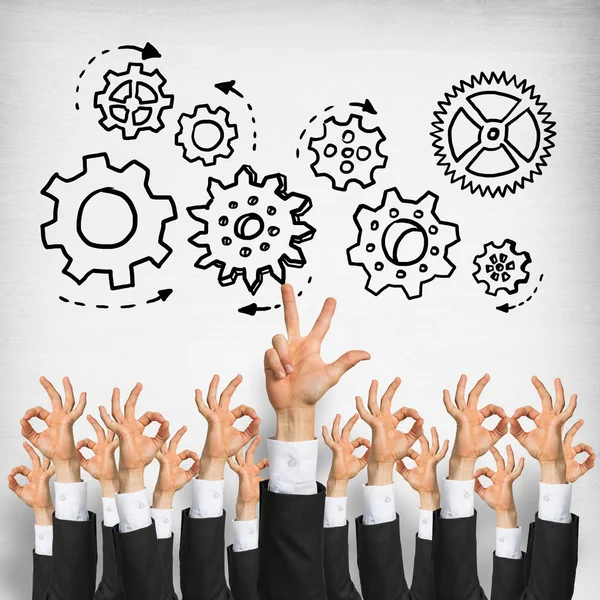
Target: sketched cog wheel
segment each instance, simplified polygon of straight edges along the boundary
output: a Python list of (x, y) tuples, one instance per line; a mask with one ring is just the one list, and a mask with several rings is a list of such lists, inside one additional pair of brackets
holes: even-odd
[(505, 196), (508, 192), (513, 193), (542, 172), (547, 163), (553, 143), (555, 122), (550, 120), (551, 113), (546, 110), (547, 104), (542, 102), (533, 85), (528, 85), (525, 79), (519, 83), (515, 75), (509, 79), (504, 72), (499, 75), (492, 73), (472, 77), (470, 82), (461, 81), (438, 105), (432, 132), (435, 155), (451, 181), (460, 183), (462, 189), (468, 189), (473, 193)]
[(175, 144), (183, 148), (183, 156), (187, 161), (192, 162), (199, 160), (206, 166), (214, 165), (218, 158), (227, 158), (231, 156), (234, 150), (232, 143), (238, 136), (237, 126), (229, 122), (230, 112), (220, 106), (213, 110), (207, 103), (195, 107), (194, 112), (190, 114), (183, 113), (178, 120), (180, 128), (175, 137)]
[(440, 220), (436, 213), (438, 196), (429, 191), (417, 200), (403, 199), (396, 187), (385, 191), (382, 203), (375, 208), (365, 205), (360, 205), (354, 215), (354, 220), (359, 232), (357, 243), (347, 250), (349, 264), (362, 267), (368, 277), (365, 288), (374, 295), (378, 295), (389, 287), (401, 287), (409, 300), (421, 297), (424, 285), (436, 278), (449, 278), (454, 272), (456, 267), (448, 258), (448, 249), (460, 241), (458, 225)]
[(288, 191), (286, 177), (281, 174), (271, 174), (260, 180), (251, 167), (245, 165), (240, 168), (231, 184), (227, 185), (214, 178), (209, 178), (207, 190), (210, 198), (206, 205), (189, 207), (187, 213), (202, 226), (198, 233), (188, 239), (190, 243), (203, 251), (195, 265), (199, 269), (207, 269), (214, 266), (219, 269), (218, 282), (223, 287), (234, 284), (238, 278), (242, 279), (252, 295), (256, 294), (262, 284), (265, 275), (269, 275), (282, 284), (286, 279), (286, 267), (302, 268), (307, 262), (300, 244), (313, 238), (315, 229), (301, 218), (312, 208), (312, 200), (304, 195)]
[(486, 294), (496, 296), (499, 291), (503, 291), (510, 295), (515, 294), (521, 284), (525, 284), (529, 280), (530, 274), (527, 268), (531, 261), (531, 255), (526, 251), (518, 251), (514, 241), (506, 239), (500, 244), (489, 242), (484, 245), (483, 253), (474, 257), (474, 263), (477, 268), (473, 275), (477, 283), (483, 283), (486, 287)]
[(163, 90), (166, 80), (156, 68), (153, 72), (143, 71), (143, 65), (135, 63), (130, 63), (126, 71), (118, 73), (110, 70), (103, 76), (106, 84), (103, 90), (96, 92), (94, 99), (94, 107), (100, 109), (102, 116), (98, 123), (108, 131), (117, 128), (121, 130), (123, 139), (135, 139), (141, 131), (149, 130), (155, 132), (160, 131), (164, 126), (162, 119), (162, 113), (173, 106), (175, 96), (165, 94)]
[[(177, 218), (176, 207), (172, 197), (153, 195), (148, 183), (150, 173), (147, 167), (135, 160), (120, 168), (111, 165), (107, 153), (83, 156), (83, 171), (71, 178), (65, 178), (55, 173), (40, 193), (54, 201), (53, 218), (41, 226), (42, 242), (47, 249), (59, 248), (67, 260), (62, 272), (80, 285), (93, 273), (105, 273), (109, 276), (110, 289), (115, 290), (135, 286), (135, 267), (148, 261), (159, 269), (173, 251), (164, 241), (166, 224)], [(111, 235), (110, 241), (98, 238), (98, 230), (91, 232), (97, 224), (85, 214), (90, 210), (92, 215), (105, 214), (107, 206), (114, 207), (116, 202), (120, 208), (119, 215), (127, 214), (127, 218), (118, 223), (106, 221), (103, 232)], [(115, 238), (115, 230), (120, 234)]]
[(316, 177), (323, 176), (331, 180), (334, 190), (346, 191), (351, 182), (355, 182), (363, 188), (367, 188), (375, 183), (374, 173), (377, 169), (385, 167), (388, 157), (382, 153), (380, 147), (382, 142), (386, 139), (381, 129), (377, 127), (370, 129), (365, 128), (363, 124), (363, 116), (351, 114), (345, 122), (339, 121), (333, 116), (326, 119), (323, 124), (324, 131), (322, 137), (310, 137), (308, 148), (315, 153), (316, 159), (311, 165), (311, 169)]

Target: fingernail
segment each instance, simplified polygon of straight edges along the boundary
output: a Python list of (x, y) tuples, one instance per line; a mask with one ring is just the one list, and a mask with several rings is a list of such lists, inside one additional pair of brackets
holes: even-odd
[(278, 379), (281, 379), (285, 378), (285, 373), (282, 371), (278, 371), (276, 375)]
[(285, 368), (286, 373), (291, 374), (293, 372), (293, 368), (292, 365), (288, 364), (286, 364), (284, 368)]

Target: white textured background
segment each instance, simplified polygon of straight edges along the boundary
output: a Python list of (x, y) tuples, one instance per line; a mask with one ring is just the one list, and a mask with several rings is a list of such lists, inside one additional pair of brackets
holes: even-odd
[[(193, 269), (194, 250), (185, 240), (195, 229), (184, 208), (204, 200), (208, 169), (186, 163), (172, 143), (178, 114), (198, 103), (226, 101), (243, 129), (245, 114), (232, 98), (223, 99), (212, 84), (234, 78), (254, 107), (259, 129), (259, 151), (253, 156), (241, 147), (215, 172), (226, 179), (242, 161), (250, 160), (261, 175), (279, 170), (289, 175), (290, 188), (309, 194), (315, 203), (308, 220), (319, 229), (314, 241), (306, 245), (308, 268), (292, 274), (291, 281), (301, 286), (309, 273), (315, 280), (299, 302), (306, 325), (316, 316), (325, 295), (337, 296), (340, 307), (323, 353), (332, 359), (351, 346), (370, 350), (374, 360), (351, 373), (319, 406), (318, 423), (330, 423), (336, 411), (351, 416), (355, 394), (365, 394), (372, 376), (386, 383), (399, 373), (404, 379), (399, 403), (413, 405), (448, 438), (453, 423), (443, 410), (440, 393), (465, 370), (473, 380), (488, 370), (493, 376), (484, 400), (502, 404), (510, 414), (520, 404), (538, 402), (528, 378), (535, 373), (548, 382), (560, 374), (568, 391), (580, 394), (579, 416), (587, 420), (579, 439), (599, 446), (598, 324), (598, 135), (600, 7), (596, 1), (381, 2), (364, 0), (315, 2), (73, 1), (0, 0), (0, 295), (2, 410), (0, 425), (1, 472), (24, 461), (18, 422), (26, 408), (47, 401), (36, 379), (43, 373), (56, 383), (67, 373), (78, 390), (88, 390), (90, 411), (109, 399), (112, 386), (130, 387), (139, 379), (146, 385), (139, 408), (164, 411), (174, 427), (188, 424), (187, 446), (201, 450), (204, 427), (193, 403), (193, 388), (207, 386), (213, 371), (228, 379), (240, 371), (246, 376), (238, 400), (255, 405), (263, 417), (263, 436), (273, 432), (273, 421), (263, 389), (262, 352), (283, 323), (278, 310), (252, 318), (236, 313), (238, 307), (251, 301), (241, 284), (224, 290), (215, 283), (215, 273)], [(61, 252), (43, 250), (38, 227), (51, 215), (51, 202), (38, 193), (53, 172), (76, 175), (85, 153), (107, 151), (116, 165), (137, 157), (150, 167), (153, 191), (174, 196), (181, 218), (168, 228), (167, 240), (176, 251), (160, 271), (146, 265), (139, 269), (136, 290), (109, 293), (104, 276), (94, 276), (81, 288), (59, 273), (64, 263)], [(459, 191), (434, 163), (429, 133), (433, 109), (451, 85), (481, 70), (504, 70), (534, 82), (557, 122), (556, 147), (543, 176), (513, 196), (493, 200)], [(378, 203), (383, 189), (395, 185), (408, 197), (418, 197), (429, 188), (440, 195), (439, 216), (460, 223), (463, 241), (450, 254), (459, 267), (452, 278), (428, 284), (423, 298), (409, 303), (398, 289), (376, 298), (365, 292), (363, 271), (347, 266), (345, 250), (356, 238), (351, 216), (359, 202)], [(107, 57), (85, 76), (79, 114), (73, 108), (77, 76), (89, 58), (103, 49), (150, 40), (162, 52), (161, 69), (176, 100), (163, 131), (128, 143), (100, 128), (90, 100), (106, 67), (123, 67), (129, 55)], [(388, 165), (368, 191), (333, 192), (325, 179), (314, 179), (306, 163), (294, 159), (297, 136), (311, 115), (329, 104), (360, 100), (372, 100), (387, 138)], [(547, 275), (538, 294), (528, 305), (505, 316), (473, 281), (471, 261), (484, 242), (512, 237), (533, 254), (533, 272)], [(7, 600), (28, 597), (31, 583), (32, 515), (4, 486), (0, 491), (0, 595)], [(581, 516), (580, 559), (575, 598), (588, 599), (599, 588), (598, 474), (593, 472), (575, 486), (573, 510)], [(402, 481), (398, 486), (406, 569), (410, 577), (418, 500)], [(494, 540), (494, 514), (479, 503), (479, 578), (489, 590)], [(129, 311), (71, 307), (56, 300), (59, 295), (96, 303), (125, 303), (145, 300), (162, 286), (176, 289), (168, 303)], [(537, 506), (537, 470), (530, 460), (516, 490), (521, 525), (527, 526)], [(350, 517), (359, 515), (362, 475), (351, 484)], [(235, 483), (228, 473), (227, 510), (234, 511)], [(101, 510), (98, 485), (90, 485), (90, 509)], [(319, 477), (325, 480), (330, 457), (323, 445)], [(266, 286), (258, 301), (272, 302), (276, 286)], [(78, 438), (93, 433), (85, 421), (76, 426)], [(178, 495), (177, 509), (189, 504), (188, 490)]]

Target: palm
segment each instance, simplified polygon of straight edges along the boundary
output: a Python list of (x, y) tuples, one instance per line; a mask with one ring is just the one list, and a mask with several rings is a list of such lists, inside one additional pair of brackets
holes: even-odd
[(563, 455), (562, 442), (562, 425), (558, 416), (551, 411), (549, 412), (543, 411), (534, 420), (536, 428), (524, 436), (522, 443), (532, 457), (538, 459), (542, 458), (546, 461), (552, 461), (561, 460)]
[(95, 449), (97, 454), (90, 459), (89, 460), (84, 468), (94, 478), (100, 481), (111, 480), (115, 480), (119, 478), (114, 456), (114, 451), (108, 443), (98, 443)]
[(361, 459), (353, 454), (354, 447), (350, 441), (343, 441), (337, 444), (337, 448), (334, 450), (332, 463), (330, 477), (337, 480), (349, 480), (354, 478), (362, 469), (365, 465)]
[(514, 508), (514, 503), (512, 489), (512, 482), (501, 474), (497, 474), (492, 480), (492, 486), (486, 489), (482, 499), (493, 509), (497, 511), (506, 511)]
[(468, 408), (463, 411), (461, 416), (458, 421), (455, 448), (462, 457), (478, 458), (486, 453), (495, 442), (490, 431), (483, 427), (484, 418), (477, 409), (470, 409)]
[(259, 485), (262, 480), (260, 473), (261, 469), (255, 464), (250, 464), (246, 463), (239, 474), (239, 500), (245, 503), (257, 503), (260, 499), (260, 489)]
[(122, 469), (129, 470), (143, 468), (152, 462), (159, 448), (155, 438), (151, 438), (147, 436), (143, 435), (144, 427), (137, 421), (127, 420), (126, 424), (119, 427), (116, 432), (119, 437), (121, 449), (120, 456), (120, 465)]
[(45, 508), (52, 505), (52, 501), (48, 484), (48, 480), (44, 475), (44, 471), (33, 471), (29, 478), (29, 483), (23, 487), (22, 499), (27, 505), (33, 508)]
[(156, 486), (159, 489), (165, 491), (178, 491), (183, 488), (188, 481), (189, 481), (187, 471), (180, 467), (182, 461), (177, 454), (169, 453), (166, 458), (166, 463), (162, 463)]
[(373, 447), (372, 460), (379, 463), (393, 463), (407, 455), (409, 449), (414, 441), (411, 441), (406, 434), (396, 429), (400, 421), (390, 413), (384, 415), (380, 413), (377, 426), (373, 430)]
[(246, 439), (242, 432), (233, 426), (237, 418), (229, 411), (220, 408), (210, 414), (209, 420), (207, 436), (205, 448), (205, 456), (209, 456), (212, 458), (226, 458), (234, 455), (246, 444)]
[(421, 455), (421, 458), (417, 460), (417, 465), (412, 469), (410, 471), (406, 478), (407, 481), (416, 492), (423, 493), (434, 493), (438, 488), (436, 474), (436, 462), (432, 460), (432, 456), (425, 456)]

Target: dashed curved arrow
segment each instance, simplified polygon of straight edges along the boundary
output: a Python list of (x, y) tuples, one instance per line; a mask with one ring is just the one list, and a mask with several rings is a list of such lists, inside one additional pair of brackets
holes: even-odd
[[(501, 312), (508, 313), (518, 307), (522, 306), (526, 303), (532, 300), (533, 296), (537, 293), (539, 288), (539, 284), (538, 284), (533, 291), (530, 296), (523, 301), (519, 303), (512, 305), (508, 303), (496, 307), (497, 310)], [(543, 281), (544, 275), (542, 274), (539, 279), (539, 283)]]
[[(216, 83), (214, 87), (226, 95), (232, 93), (240, 98), (244, 99), (244, 94), (235, 88), (236, 80), (223, 81), (225, 82)], [(256, 144), (257, 137), (256, 120), (253, 113), (253, 108), (250, 103), (246, 103), (246, 107), (250, 114), (250, 118), (253, 128), (252, 136), (253, 142), (252, 147), (252, 151), (257, 151), (257, 142)]]
[[(157, 296), (145, 301), (145, 304), (152, 304), (159, 301), (165, 302), (170, 297), (173, 292), (173, 289), (158, 289)], [(78, 301), (72, 301), (63, 296), (59, 296), (59, 300), (65, 303), (71, 303), (76, 306), (85, 307), (87, 306), (99, 309), (108, 309), (112, 306), (104, 304), (88, 304)], [(113, 305), (112, 308), (129, 309), (140, 305), (143, 303), (131, 303), (133, 304)]]
[[(269, 311), (273, 309), (277, 309), (281, 308), (282, 304), (276, 304), (272, 306), (258, 306), (255, 302), (237, 309), (239, 313), (246, 314), (250, 316), (255, 316), (259, 312), (264, 312)], [(312, 276), (308, 277), (307, 286), (312, 282)], [(297, 293), (298, 298), (304, 294), (302, 290)]]

